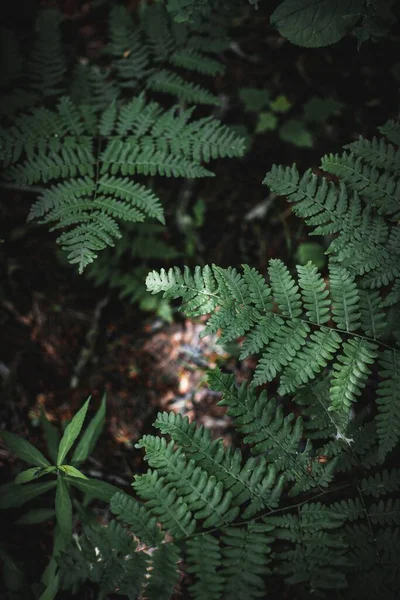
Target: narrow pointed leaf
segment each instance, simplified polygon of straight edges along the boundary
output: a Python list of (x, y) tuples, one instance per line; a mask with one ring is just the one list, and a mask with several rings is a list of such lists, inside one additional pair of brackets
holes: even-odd
[(109, 483), (94, 479), (90, 478), (83, 480), (79, 478), (75, 477), (67, 477), (67, 481), (76, 488), (83, 492), (92, 498), (100, 499), (106, 502), (109, 502), (114, 494), (121, 491), (119, 488)]
[(55, 467), (49, 466), (51, 467), (33, 467), (23, 471), (23, 472), (19, 473), (15, 479), (15, 484), (22, 484), (26, 483), (43, 476), (55, 470)]
[(56, 486), (56, 481), (54, 480), (44, 482), (32, 483), (28, 485), (24, 485), (12, 483), (0, 487), (0, 509), (2, 509), (20, 506), (32, 499), (46, 492)]
[(61, 465), (63, 463), (66, 456), (79, 434), (81, 430), (86, 414), (90, 400), (90, 396), (81, 409), (76, 413), (71, 421), (65, 430), (59, 446), (57, 458), (57, 465)]
[(47, 418), (42, 407), (41, 414), (41, 423), (44, 434), (46, 441), (48, 453), (54, 464), (56, 463), (57, 457), (58, 448), (60, 440), (60, 434), (58, 430)]
[(65, 474), (75, 478), (78, 478), (86, 480), (89, 479), (83, 473), (73, 466), (71, 465), (61, 465), (63, 466), (59, 467)]
[(10, 432), (0, 431), (0, 437), (12, 452), (16, 454), (21, 459), (30, 464), (40, 466), (38, 467), (50, 466), (50, 463), (39, 450), (34, 447), (30, 442)]
[(54, 517), (55, 515), (55, 509), (47, 509), (43, 508), (41, 509), (35, 509), (30, 511), (17, 520), (14, 524), (21, 525), (30, 525), (44, 522)]
[(71, 460), (71, 463), (78, 465), (89, 457), (92, 452), (102, 431), (105, 421), (106, 401), (106, 397), (104, 393), (100, 407), (96, 414), (88, 426), (76, 447)]
[(72, 536), (72, 505), (67, 484), (63, 476), (59, 475), (57, 479), (57, 485), (55, 503), (55, 508), (57, 521), (62, 539), (67, 543)]

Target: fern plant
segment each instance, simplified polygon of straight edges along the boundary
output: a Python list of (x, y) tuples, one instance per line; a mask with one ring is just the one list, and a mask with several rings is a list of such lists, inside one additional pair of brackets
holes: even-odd
[[(270, 259), (267, 279), (246, 264), (241, 272), (216, 266), (149, 273), (146, 286), (152, 293), (164, 292), (165, 298), (183, 298), (183, 311), (190, 316), (211, 314), (203, 335), (220, 331), (222, 343), (241, 338), (241, 359), (251, 354), (261, 355), (253, 379), (237, 387), (234, 377), (217, 369), (209, 373), (210, 388), (222, 394), (221, 400), (241, 440), (235, 448), (211, 437), (210, 432), (176, 413), (160, 413), (154, 424), (162, 436), (145, 435), (136, 446), (143, 449), (150, 469), (134, 479), (135, 498), (118, 493), (111, 499), (111, 509), (117, 519), (106, 528), (86, 526), (82, 535), (59, 559), (61, 586), (77, 592), (87, 580), (98, 584), (101, 597), (117, 589), (131, 597), (171, 598), (182, 571), (188, 574), (183, 585), (185, 595), (192, 598), (263, 598), (280, 577), (306, 597), (396, 599), (399, 585), (399, 503), (400, 471), (390, 464), (399, 442), (399, 346), (395, 333), (388, 330), (387, 319), (396, 304), (381, 300), (379, 288), (371, 288), (367, 272), (357, 270), (360, 258), (354, 253), (354, 269), (340, 248), (342, 232), (335, 219), (337, 215), (352, 226), (353, 236), (364, 235), (366, 218), (345, 220), (348, 194), (353, 193), (355, 210), (367, 211), (368, 218), (396, 227), (380, 203), (370, 201), (368, 185), (356, 191), (359, 179), (339, 183), (323, 182), (309, 172), (300, 180), (292, 169), (272, 168), (265, 181), (279, 193), (285, 192), (301, 214), (335, 237), (329, 247), (329, 277), (323, 277), (311, 263), (298, 267), (295, 278), (281, 260)], [(381, 140), (361, 141), (351, 146), (385, 176), (396, 158), (396, 150)], [(258, 389), (267, 382), (272, 391)], [(391, 122), (385, 129), (395, 130), (397, 126)], [(381, 181), (374, 171), (373, 182)]]
[[(160, 413), (154, 425), (163, 436), (145, 435), (136, 446), (143, 449), (150, 468), (144, 475), (137, 475), (133, 484), (136, 498), (118, 492), (111, 500), (111, 510), (117, 518), (106, 527), (88, 526), (59, 558), (61, 587), (77, 593), (87, 581), (98, 584), (101, 599), (115, 589), (131, 598), (171, 598), (182, 567), (188, 575), (185, 598), (265, 598), (269, 582), (282, 575), (287, 582), (326, 598), (340, 590), (344, 598), (361, 597), (360, 592), (368, 589), (367, 598), (396, 598), (398, 582), (397, 530), (391, 526), (400, 521), (400, 504), (392, 495), (400, 489), (400, 472), (396, 468), (364, 476), (364, 470), (369, 468), (365, 459), (376, 444), (361, 419), (352, 426), (353, 444), (341, 440), (335, 457), (324, 455), (325, 449), (313, 442), (306, 421), (285, 411), (283, 403), (268, 398), (266, 392), (257, 395), (255, 386), (244, 383), (238, 389), (233, 377), (216, 370), (210, 373), (210, 384), (214, 390), (222, 392), (221, 404), (226, 406), (233, 425), (242, 436), (242, 449), (226, 447), (221, 440), (213, 440), (207, 430), (174, 413)], [(331, 417), (322, 437), (336, 435), (336, 421)], [(324, 415), (319, 411), (318, 423), (328, 414), (326, 401)], [(361, 469), (354, 476), (354, 464)], [(334, 491), (335, 502), (328, 501)], [(326, 397), (320, 389), (319, 399)]]
[(193, 178), (213, 175), (202, 165), (217, 157), (242, 155), (244, 148), (244, 141), (219, 122), (209, 117), (189, 122), (192, 113), (191, 109), (179, 111), (176, 107), (165, 112), (157, 103), (147, 102), (142, 94), (121, 107), (113, 103), (97, 117), (95, 110), (88, 106), (75, 106), (68, 97), (62, 98), (54, 111), (44, 108), (16, 119), (12, 127), (0, 131), (1, 156), (7, 168), (5, 177), (21, 186), (51, 182), (31, 208), (29, 219), (40, 218), (42, 223), (55, 223), (52, 229), (69, 228), (56, 239), (67, 253), (69, 262), (78, 265), (79, 273), (96, 258), (98, 251), (114, 244), (114, 239), (121, 237), (118, 221), (139, 222), (151, 217), (164, 222), (163, 210), (158, 199), (152, 191), (131, 177), (137, 175), (155, 175)]

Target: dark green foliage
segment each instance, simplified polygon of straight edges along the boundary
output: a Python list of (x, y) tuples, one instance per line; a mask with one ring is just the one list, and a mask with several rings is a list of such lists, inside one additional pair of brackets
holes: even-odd
[(97, 257), (97, 252), (113, 244), (121, 235), (118, 225), (119, 221), (140, 222), (147, 218), (154, 218), (164, 222), (163, 210), (156, 196), (146, 187), (131, 178), (135, 175), (155, 175), (193, 178), (213, 175), (201, 164), (217, 157), (240, 155), (244, 150), (244, 141), (211, 117), (189, 122), (193, 110), (179, 111), (175, 108), (165, 112), (154, 102), (147, 103), (142, 94), (120, 108), (114, 102), (97, 117), (94, 110), (87, 106), (77, 107), (66, 97), (61, 99), (55, 111), (42, 108), (18, 118), (11, 129), (0, 131), (1, 156), (7, 168), (6, 177), (22, 186), (42, 182), (52, 182), (32, 207), (29, 218), (41, 218), (40, 222), (53, 224), (53, 229), (70, 228), (58, 237), (57, 241), (68, 254), (69, 263), (77, 264), (80, 272)]
[[(369, 141), (362, 138), (347, 146), (352, 153), (345, 152), (340, 156), (327, 155), (322, 160), (321, 169), (340, 177), (340, 186), (319, 177), (309, 170), (301, 177), (295, 166), (289, 167), (274, 166), (263, 181), (274, 191), (287, 197), (289, 201), (294, 203), (293, 211), (313, 229), (312, 235), (335, 235), (327, 251), (331, 256), (331, 260), (342, 264), (354, 274), (362, 277), (362, 286), (371, 289), (393, 285), (392, 292), (386, 296), (385, 304), (390, 305), (397, 302), (400, 273), (400, 230), (398, 226), (398, 218), (400, 207), (400, 188), (399, 171), (396, 165), (398, 150), (383, 138)], [(397, 124), (389, 122), (380, 130), (395, 144)], [(379, 302), (371, 297), (374, 312), (379, 311)]]
[[(371, 468), (367, 461), (369, 446), (362, 447), (364, 432), (360, 422), (353, 422), (349, 430), (352, 440), (339, 436), (334, 418), (329, 418), (319, 436), (328, 444), (323, 446), (311, 442), (313, 426), (307, 428), (307, 411), (302, 419), (289, 412), (283, 403), (267, 398), (266, 393), (257, 394), (255, 388), (244, 383), (239, 389), (232, 376), (223, 374), (217, 369), (209, 374), (211, 388), (222, 393), (221, 404), (226, 406), (234, 427), (242, 436), (243, 452), (257, 455), (246, 459), (240, 450), (224, 446), (221, 440), (212, 440), (208, 431), (178, 414), (160, 412), (154, 424), (163, 437), (145, 435), (137, 446), (145, 449), (145, 457), (151, 468), (145, 475), (137, 475), (133, 484), (138, 499), (119, 493), (112, 498), (111, 509), (118, 520), (126, 524), (135, 541), (114, 521), (106, 528), (86, 530), (59, 560), (62, 587), (78, 590), (85, 579), (99, 583), (100, 598), (119, 587), (135, 599), (143, 589), (148, 599), (171, 598), (173, 587), (178, 581), (178, 561), (193, 578), (186, 587), (190, 598), (265, 598), (269, 576), (281, 574), (289, 585), (300, 585), (325, 597), (325, 593), (341, 589), (344, 598), (358, 597), (365, 576), (373, 572), (378, 579), (385, 573), (386, 597), (394, 600), (398, 583), (398, 557), (389, 546), (397, 536), (394, 526), (400, 522), (400, 502), (393, 497), (400, 487), (399, 469), (388, 469), (365, 476), (362, 472)], [(353, 470), (351, 479), (342, 479), (340, 464), (349, 470), (354, 463), (362, 469)], [(335, 441), (336, 457), (328, 455), (329, 439)], [(330, 412), (316, 412), (316, 427)], [(381, 599), (377, 589), (367, 597)], [(128, 561), (138, 540), (134, 561)], [(134, 571), (135, 583), (126, 588)], [(87, 565), (96, 561), (96, 566), (88, 572)], [(377, 544), (382, 545), (382, 553), (376, 553)], [(145, 578), (144, 564), (151, 568)], [(333, 488), (335, 492), (334, 500), (328, 501)], [(131, 549), (125, 546), (129, 538)]]

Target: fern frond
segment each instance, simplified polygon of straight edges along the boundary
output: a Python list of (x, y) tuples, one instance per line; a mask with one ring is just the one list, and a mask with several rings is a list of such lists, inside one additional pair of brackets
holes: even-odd
[(280, 378), (280, 385), (277, 391), (282, 395), (294, 392), (303, 384), (307, 383), (323, 370), (334, 357), (336, 351), (340, 348), (342, 341), (341, 337), (335, 331), (325, 328), (320, 328), (322, 329), (311, 334), (303, 347), (302, 347), (300, 356), (295, 356), (284, 370)]
[(381, 297), (378, 291), (374, 290), (360, 290), (360, 308), (361, 328), (367, 336), (371, 337), (375, 340), (379, 339), (382, 335), (387, 324), (386, 321), (386, 316), (383, 309), (384, 305)]
[[(223, 374), (217, 369), (210, 373), (209, 380), (214, 389), (223, 392), (223, 398), (219, 404), (228, 406), (228, 413), (233, 420), (234, 427), (244, 436), (244, 442), (252, 445), (251, 452), (257, 455), (266, 453), (266, 460), (273, 465), (276, 470), (284, 472), (284, 478), (296, 482), (289, 491), (289, 495), (295, 495), (314, 486), (325, 486), (332, 478), (336, 461), (331, 461), (331, 465), (324, 467), (311, 461), (311, 444), (307, 445), (303, 452), (298, 451), (303, 432), (303, 424), (301, 418), (294, 420), (294, 414), (284, 416), (283, 407), (274, 400), (268, 400), (265, 390), (258, 397), (253, 387), (243, 384), (239, 389), (235, 388), (233, 377)], [(271, 500), (281, 493), (283, 477), (271, 491)]]
[(363, 158), (362, 159), (376, 167), (385, 169), (396, 172), (400, 170), (400, 150), (389, 143), (388, 144), (384, 138), (377, 138), (374, 136), (371, 141), (360, 136), (359, 140), (346, 145), (344, 148), (349, 149), (353, 155)]
[(164, 478), (159, 476), (157, 471), (148, 470), (145, 475), (136, 476), (133, 486), (141, 498), (147, 501), (146, 505), (152, 514), (154, 514), (171, 533), (172, 535), (180, 537), (185, 537), (193, 533), (195, 526), (195, 521), (192, 514), (189, 510), (187, 505), (171, 486), (164, 486)]
[(190, 586), (191, 597), (195, 600), (219, 600), (223, 589), (223, 578), (219, 570), (221, 562), (221, 552), (219, 546), (218, 540), (209, 534), (205, 534), (193, 538), (187, 542), (187, 557), (188, 564), (187, 571), (195, 575), (196, 579), (195, 583)]
[(389, 141), (400, 147), (400, 123), (396, 121), (392, 120), (388, 120), (384, 125), (378, 128), (381, 133), (387, 137)]
[(324, 281), (317, 268), (310, 262), (303, 266), (297, 265), (297, 269), (299, 277), (299, 287), (300, 285), (303, 304), (306, 311), (306, 317), (312, 322), (321, 325), (330, 320), (330, 305), (329, 292)]
[(195, 424), (189, 424), (188, 420), (172, 413), (159, 413), (155, 425), (162, 433), (171, 435), (172, 439), (182, 448), (186, 455), (194, 459), (196, 463), (210, 475), (214, 476), (219, 481), (223, 483), (224, 489), (232, 494), (232, 506), (239, 506), (250, 500), (245, 512), (247, 517), (253, 514), (265, 506), (275, 506), (282, 490), (283, 479), (279, 478), (275, 481), (276, 471), (269, 469), (263, 459), (249, 459), (242, 465), (242, 456), (239, 449), (233, 451), (224, 447), (220, 440), (211, 441), (208, 431), (201, 427), (196, 428)]
[(62, 14), (56, 9), (47, 9), (39, 12), (35, 27), (37, 36), (33, 51), (29, 61), (28, 72), (32, 89), (38, 92), (45, 97), (52, 96), (58, 96), (64, 92), (64, 85), (66, 66), (60, 28), (62, 20)]
[[(119, 222), (140, 222), (147, 218), (155, 218), (164, 223), (163, 210), (156, 196), (148, 189), (126, 176), (136, 174), (193, 177), (209, 176), (213, 174), (200, 163), (213, 157), (231, 156), (244, 151), (243, 141), (213, 119), (190, 123), (191, 109), (178, 115), (175, 109), (165, 111), (156, 103), (147, 103), (142, 95), (119, 108), (114, 101), (99, 115), (92, 109), (74, 105), (69, 98), (62, 98), (54, 111), (41, 109), (17, 119), (14, 126), (6, 131), (0, 131), (0, 147), (3, 160), (9, 167), (7, 174), (10, 179), (24, 186), (39, 182), (55, 182), (41, 196), (31, 209), (29, 218), (41, 217), (41, 223), (53, 223), (53, 229), (68, 228), (57, 240), (68, 253), (68, 261), (78, 265), (79, 273), (97, 257), (97, 252), (114, 245), (116, 239), (121, 237)], [(217, 146), (210, 155), (210, 145), (213, 139)]]
[(399, 229), (393, 225), (389, 227), (382, 216), (372, 213), (369, 206), (364, 208), (356, 191), (351, 192), (342, 181), (337, 185), (317, 176), (309, 168), (301, 178), (296, 166), (284, 167), (274, 165), (263, 180), (275, 193), (287, 196), (288, 200), (294, 203), (293, 211), (313, 228), (312, 235), (336, 235), (327, 251), (336, 262), (340, 262), (356, 275), (371, 274), (363, 280), (368, 287), (382, 287), (400, 276), (400, 250), (397, 238)]
[(265, 598), (265, 584), (263, 578), (268, 571), (266, 565), (270, 561), (271, 545), (274, 537), (268, 535), (271, 529), (268, 525), (251, 523), (246, 527), (229, 528), (222, 530), (222, 569), (221, 573), (225, 580), (224, 594), (228, 598), (237, 598), (237, 600), (253, 600), (257, 598)]
[(362, 339), (358, 338), (343, 343), (343, 354), (339, 355), (333, 366), (334, 371), (331, 384), (331, 396), (332, 404), (329, 410), (344, 412), (349, 409), (351, 405), (361, 393), (366, 384), (366, 380), (371, 370), (366, 365), (373, 364), (377, 355), (377, 345)]
[(293, 318), (297, 317), (302, 313), (301, 302), (301, 295), (298, 293), (299, 289), (286, 266), (281, 260), (275, 259), (270, 259), (268, 270), (270, 278), (270, 282), (274, 297), (283, 316)]
[(356, 330), (360, 327), (360, 320), (361, 314), (359, 310), (359, 293), (355, 282), (355, 278), (345, 269), (332, 264), (329, 269), (330, 279), (330, 289), (332, 297), (332, 318), (339, 328), (348, 332)]
[(216, 76), (224, 73), (225, 69), (224, 65), (208, 57), (202, 55), (198, 52), (189, 49), (189, 51), (185, 50), (176, 50), (169, 59), (171, 64), (207, 75)]
[(174, 587), (177, 583), (179, 579), (178, 563), (179, 557), (179, 550), (173, 543), (160, 545), (149, 562), (149, 580), (144, 587), (144, 592), (148, 600), (170, 600), (173, 593)]
[(149, 77), (147, 81), (147, 85), (152, 91), (167, 93), (181, 98), (190, 103), (212, 105), (217, 106), (221, 103), (217, 97), (198, 84), (186, 81), (183, 77), (167, 69), (161, 69)]
[(360, 486), (363, 494), (378, 497), (385, 494), (400, 491), (400, 469), (395, 469), (389, 470), (385, 469), (368, 478), (363, 479)]
[(224, 494), (222, 482), (218, 481), (215, 476), (210, 476), (197, 465), (194, 460), (187, 461), (182, 451), (175, 451), (174, 442), (166, 443), (165, 439), (151, 436), (144, 436), (136, 447), (145, 449), (146, 453), (145, 458), (151, 467), (156, 468), (160, 474), (164, 476), (166, 481), (178, 492), (194, 515), (195, 519), (205, 519), (204, 528), (226, 525), (235, 519), (239, 511), (238, 507), (232, 507), (232, 495), (229, 491)]
[(112, 498), (110, 504), (111, 511), (115, 515), (123, 522), (131, 526), (131, 530), (138, 538), (151, 547), (155, 547), (162, 542), (164, 536), (157, 524), (157, 519), (141, 504), (126, 494), (118, 492)]
[(376, 418), (377, 429), (379, 440), (379, 455), (382, 460), (396, 445), (400, 437), (400, 356), (398, 351), (392, 350), (385, 350), (381, 355), (379, 361), (381, 380), (377, 392), (377, 396), (378, 414)]
[(385, 215), (390, 215), (395, 222), (400, 214), (400, 181), (388, 171), (380, 172), (378, 168), (364, 163), (361, 157), (357, 157), (352, 153), (348, 153), (344, 152), (341, 156), (337, 155), (327, 155), (322, 159), (321, 168), (327, 172), (339, 176), (344, 183), (351, 189), (356, 191), (367, 199), (373, 206), (377, 207), (379, 213)]

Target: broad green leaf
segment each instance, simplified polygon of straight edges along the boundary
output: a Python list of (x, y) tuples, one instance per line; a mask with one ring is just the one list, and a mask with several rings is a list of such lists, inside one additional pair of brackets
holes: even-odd
[(325, 121), (338, 112), (343, 108), (343, 104), (331, 98), (323, 98), (313, 97), (306, 102), (303, 108), (304, 121), (313, 122), (318, 122)]
[(57, 485), (55, 503), (55, 509), (57, 521), (62, 539), (67, 543), (72, 536), (72, 505), (67, 484), (63, 475), (59, 475), (57, 479)]
[(280, 95), (276, 97), (274, 101), (270, 102), (270, 107), (272, 111), (279, 113), (286, 113), (292, 106), (291, 102), (288, 99), (285, 95)]
[(306, 128), (303, 121), (295, 119), (290, 119), (282, 125), (279, 129), (279, 135), (282, 140), (290, 143), (298, 147), (313, 147), (313, 142), (312, 135)]
[(106, 403), (106, 397), (104, 393), (99, 409), (96, 414), (90, 422), (76, 447), (71, 460), (71, 463), (77, 465), (86, 460), (93, 450), (104, 426), (105, 421)]
[(88, 479), (83, 473), (73, 466), (69, 465), (63, 465), (58, 468), (67, 475), (68, 475), (72, 477), (83, 479)]
[(0, 509), (3, 509), (20, 506), (32, 499), (48, 491), (56, 486), (56, 480), (51, 480), (51, 481), (32, 483), (25, 485), (17, 484), (13, 483), (0, 486)]
[(39, 600), (54, 600), (59, 590), (60, 585), (58, 573), (51, 580), (49, 584), (46, 589), (40, 597)]
[(50, 509), (43, 508), (41, 509), (35, 509), (30, 511), (17, 520), (14, 524), (21, 525), (30, 525), (40, 523), (49, 520), (55, 516), (55, 509)]
[(71, 421), (68, 425), (65, 430), (62, 438), (59, 445), (57, 459), (57, 465), (62, 465), (66, 456), (79, 434), (81, 430), (86, 414), (90, 400), (90, 396), (83, 406), (74, 416)]
[(57, 467), (52, 466), (48, 467), (34, 467), (23, 471), (16, 476), (15, 481), (16, 484), (23, 484), (43, 476), (54, 471)]
[(255, 132), (258, 133), (263, 133), (267, 131), (275, 130), (277, 125), (278, 121), (277, 117), (271, 112), (260, 112), (259, 117)]
[(122, 492), (119, 488), (111, 484), (95, 479), (89, 478), (85, 480), (80, 479), (75, 477), (67, 477), (66, 478), (69, 483), (76, 488), (93, 498), (99, 499), (104, 501), (109, 502), (112, 496), (117, 492)]
[(249, 112), (258, 112), (267, 106), (269, 102), (269, 94), (267, 90), (250, 87), (244, 87), (239, 90), (239, 97), (244, 106), (245, 110)]
[(50, 462), (44, 457), (42, 453), (38, 450), (28, 441), (12, 433), (1, 431), (0, 434), (0, 439), (2, 439), (11, 451), (24, 461), (30, 464), (40, 466), (50, 466)]
[(327, 46), (337, 42), (355, 25), (363, 8), (364, 0), (284, 0), (271, 15), (271, 23), (279, 32), (284, 37), (296, 45), (308, 47), (316, 47)]
[(41, 423), (44, 434), (46, 441), (48, 452), (54, 464), (56, 464), (58, 448), (60, 440), (60, 434), (57, 428), (53, 426), (47, 418), (42, 407), (41, 414)]

